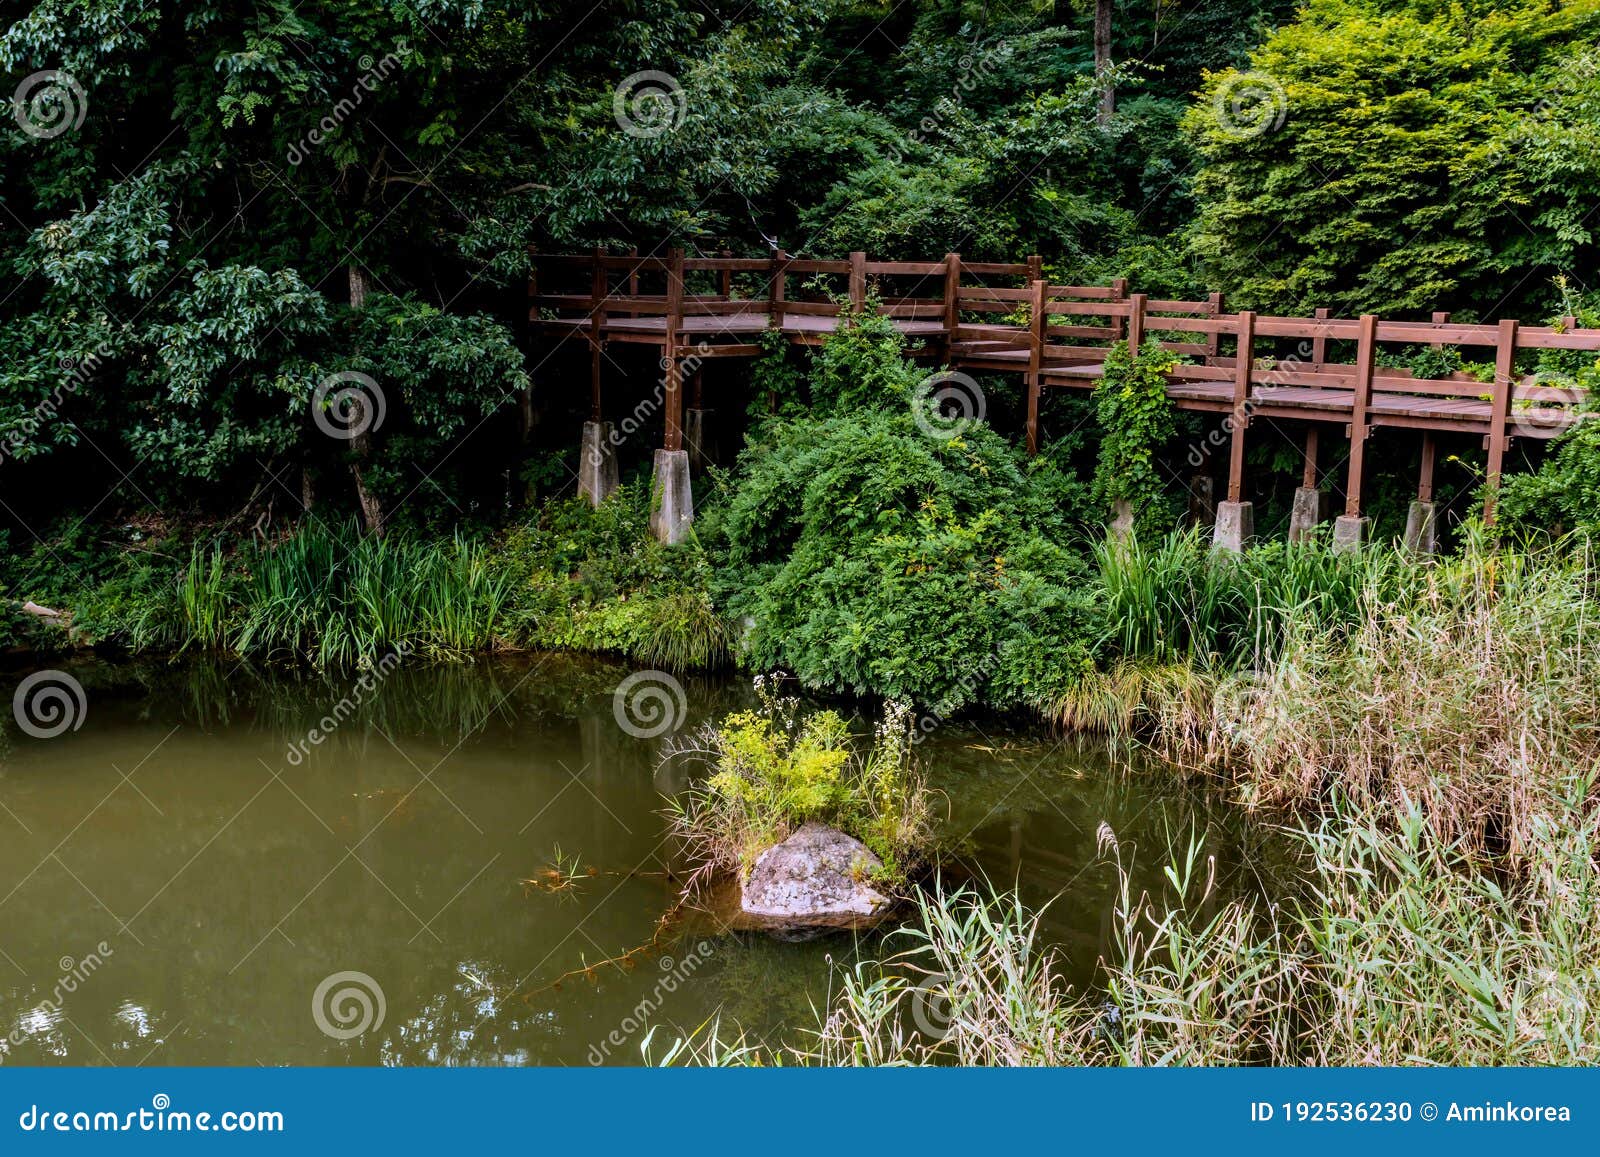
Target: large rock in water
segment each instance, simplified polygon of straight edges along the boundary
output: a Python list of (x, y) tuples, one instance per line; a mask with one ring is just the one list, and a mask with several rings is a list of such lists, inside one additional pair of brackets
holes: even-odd
[(866, 882), (882, 867), (881, 860), (857, 839), (820, 823), (807, 823), (782, 842), (761, 853), (741, 887), (741, 913), (761, 927), (781, 931), (801, 931), (834, 928), (854, 928), (869, 925), (888, 915), (894, 903)]

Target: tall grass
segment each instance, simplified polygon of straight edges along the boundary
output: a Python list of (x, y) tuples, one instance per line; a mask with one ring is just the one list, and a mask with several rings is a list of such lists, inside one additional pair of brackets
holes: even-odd
[(1413, 802), (1392, 823), (1345, 799), (1295, 835), (1307, 855), (1305, 896), (1271, 908), (1214, 896), (1208, 860), (1194, 843), (1172, 858), (1162, 897), (1133, 892), (1127, 867), (1112, 855), (1123, 886), (1113, 916), (1112, 945), (1094, 992), (1074, 992), (1062, 979), (1060, 951), (1042, 943), (1038, 918), (1012, 896), (939, 888), (924, 897), (903, 953), (849, 969), (809, 1040), (777, 1052), (715, 1028), (677, 1041), (658, 1060), (666, 1063), (879, 1065), (943, 1063), (1022, 1065), (1402, 1065), (1592, 1064), (1600, 1057), (1600, 875), (1591, 853), (1597, 834), (1586, 777), (1573, 777), (1549, 801), (1549, 810), (1533, 831), (1535, 869), (1512, 878), (1481, 870), (1470, 848), (1433, 837), (1424, 808)]
[(125, 628), (134, 646), (191, 646), (265, 658), (302, 660), (324, 668), (359, 665), (385, 653), (401, 650), (436, 657), (456, 657), (493, 648), (510, 594), (510, 581), (491, 564), (484, 548), (460, 537), (440, 543), (420, 542), (396, 536), (376, 540), (351, 528), (332, 531), (310, 526), (278, 543), (250, 546), (232, 556), (196, 547), (166, 596), (144, 600)]
[(1343, 555), (1320, 541), (1302, 544), (1270, 543), (1237, 555), (1211, 551), (1198, 530), (1191, 529), (1148, 540), (1133, 537), (1096, 544), (1095, 557), (1106, 596), (1112, 646), (1123, 658), (1161, 662), (1185, 660), (1203, 667), (1237, 665), (1276, 651), (1290, 625), (1315, 624), (1334, 628), (1358, 620), (1369, 597), (1382, 597), (1404, 586), (1414, 568), (1398, 553), (1382, 549)]
[(1187, 534), (1150, 545), (1106, 546), (1100, 554), (1115, 630), (1128, 656), (1087, 677), (1055, 702), (1052, 714), (1065, 727), (1141, 737), (1167, 760), (1228, 778), (1245, 802), (1315, 812), (1336, 792), (1380, 813), (1417, 799), (1440, 840), (1461, 840), (1480, 853), (1522, 860), (1553, 769), (1600, 765), (1600, 624), (1592, 610), (1598, 572), (1584, 549), (1557, 547), (1530, 552), (1495, 550), (1474, 542), (1455, 558), (1421, 565), (1379, 548), (1352, 558), (1313, 548), (1262, 549), (1237, 558), (1207, 558), (1199, 541)]

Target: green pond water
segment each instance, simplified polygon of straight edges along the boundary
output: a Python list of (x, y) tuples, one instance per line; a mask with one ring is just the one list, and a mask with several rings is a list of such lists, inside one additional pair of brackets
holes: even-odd
[[(561, 656), (456, 666), (402, 665), (363, 693), (349, 676), (299, 677), (233, 664), (65, 665), (85, 691), (77, 728), (46, 739), (27, 734), (6, 711), (0, 766), (0, 1009), (5, 1064), (636, 1064), (648, 1025), (662, 1038), (718, 1014), (753, 1035), (779, 1041), (812, 1026), (839, 964), (885, 945), (846, 934), (789, 944), (751, 933), (717, 935), (713, 922), (690, 914), (657, 927), (676, 899), (675, 854), (660, 810), (696, 771), (686, 760), (661, 761), (669, 735), (641, 740), (618, 726), (612, 694), (630, 668)], [(1201, 832), (1219, 864), (1220, 896), (1262, 892), (1274, 857), (1271, 838), (1223, 803), (1180, 789), (1170, 773), (1121, 771), (1101, 748), (1018, 725), (981, 720), (938, 726), (918, 748), (949, 838), (963, 846), (962, 865), (1049, 907), (1047, 926), (1075, 983), (1092, 983), (1097, 958), (1108, 949), (1116, 876), (1096, 851), (1097, 827), (1109, 823), (1153, 890), (1167, 840)], [(681, 735), (754, 699), (748, 680), (686, 679)], [(557, 892), (527, 885), (558, 858), (583, 866), (577, 886)], [(342, 717), (320, 743), (306, 738), (330, 713)], [(0, 673), (7, 698), (30, 672)], [(656, 940), (620, 967), (603, 963)]]

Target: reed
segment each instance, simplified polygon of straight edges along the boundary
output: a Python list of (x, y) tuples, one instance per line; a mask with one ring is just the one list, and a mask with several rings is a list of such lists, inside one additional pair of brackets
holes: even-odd
[(1301, 896), (1269, 908), (1217, 896), (1209, 858), (1194, 840), (1170, 856), (1163, 895), (1136, 894), (1111, 832), (1102, 831), (1102, 848), (1122, 882), (1100, 980), (1093, 991), (1075, 992), (1062, 979), (1061, 952), (1042, 943), (1038, 913), (991, 889), (936, 887), (921, 898), (915, 924), (898, 934), (907, 947), (900, 953), (841, 971), (837, 991), (808, 1039), (776, 1049), (713, 1023), (676, 1039), (655, 1061), (674, 1064), (1293, 1065), (1577, 1065), (1600, 1060), (1600, 873), (1592, 855), (1597, 833), (1588, 776), (1572, 774), (1534, 831), (1530, 869), (1517, 877), (1485, 870), (1468, 844), (1438, 840), (1421, 805), (1411, 801), (1398, 816), (1381, 816), (1343, 797), (1317, 822), (1292, 833), (1304, 853), (1305, 879)]

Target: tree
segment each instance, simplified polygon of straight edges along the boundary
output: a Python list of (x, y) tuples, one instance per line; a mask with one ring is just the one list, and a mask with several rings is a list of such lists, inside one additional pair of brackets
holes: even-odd
[(1325, 305), (1341, 313), (1453, 310), (1464, 315), (1541, 310), (1548, 274), (1592, 263), (1596, 247), (1587, 214), (1600, 188), (1595, 103), (1600, 4), (1590, 0), (1561, 5), (1539, 0), (1514, 3), (1380, 4), (1367, 0), (1311, 0), (1296, 20), (1277, 31), (1251, 56), (1249, 68), (1211, 74), (1185, 125), (1204, 162), (1193, 187), (1200, 206), (1191, 241), (1208, 279), (1240, 305), (1291, 313)]

